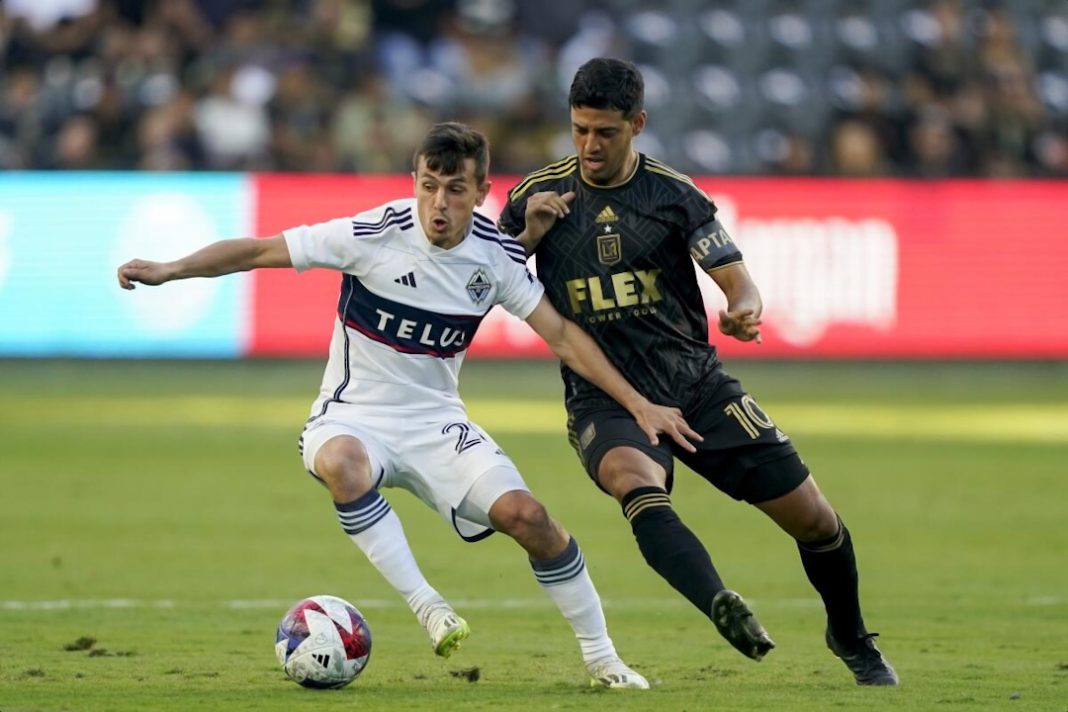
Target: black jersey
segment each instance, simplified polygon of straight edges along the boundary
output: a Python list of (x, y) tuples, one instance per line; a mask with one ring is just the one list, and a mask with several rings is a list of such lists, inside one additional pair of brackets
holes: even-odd
[[(701, 381), (717, 363), (715, 348), (709, 344), (708, 322), (691, 253), (691, 244), (709, 245), (716, 209), (711, 200), (687, 177), (641, 153), (634, 174), (624, 183), (610, 187), (597, 187), (582, 181), (577, 156), (571, 156), (532, 173), (513, 188), (499, 221), (501, 231), (516, 237), (524, 229), (526, 202), (537, 191), (576, 192), (569, 215), (557, 222), (541, 241), (536, 252), (536, 272), (556, 310), (585, 328), (630, 382), (653, 402), (687, 409)], [(569, 409), (598, 402), (607, 396), (563, 365), (562, 370)], [(712, 269), (742, 260), (742, 255), (730, 241), (717, 243)]]

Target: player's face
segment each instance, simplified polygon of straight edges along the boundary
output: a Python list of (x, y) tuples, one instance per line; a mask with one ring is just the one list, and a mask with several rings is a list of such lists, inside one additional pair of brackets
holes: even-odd
[(421, 225), (429, 241), (436, 246), (446, 249), (453, 247), (461, 242), (472, 220), (474, 207), (482, 205), (490, 187), (488, 180), (480, 185), (475, 178), (474, 159), (465, 159), (463, 174), (445, 175), (427, 168), (425, 158), (420, 157), (417, 170), (414, 176), (418, 211)]
[(625, 119), (621, 111), (583, 107), (571, 107), (572, 138), (579, 158), (582, 177), (589, 183), (597, 185), (613, 185), (626, 180), (633, 170), (637, 158), (632, 145), (633, 139), (644, 127), (647, 114), (643, 111), (630, 120)]

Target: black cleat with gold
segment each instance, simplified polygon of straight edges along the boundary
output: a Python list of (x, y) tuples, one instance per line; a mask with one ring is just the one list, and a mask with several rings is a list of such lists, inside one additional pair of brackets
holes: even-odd
[(883, 657), (873, 640), (877, 633), (869, 633), (847, 642), (840, 641), (828, 630), (826, 634), (826, 642), (829, 649), (842, 660), (854, 675), (857, 684), (864, 686), (896, 686), (900, 683), (898, 676), (893, 668)]
[(730, 644), (744, 655), (758, 661), (775, 646), (763, 627), (756, 619), (740, 595), (730, 590), (723, 590), (716, 594), (711, 605), (711, 618), (719, 632)]

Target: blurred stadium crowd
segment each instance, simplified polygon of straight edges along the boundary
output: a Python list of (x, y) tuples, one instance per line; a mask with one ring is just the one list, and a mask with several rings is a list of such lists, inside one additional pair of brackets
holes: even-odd
[(574, 69), (591, 56), (610, 55), (633, 59), (645, 73), (650, 123), (638, 146), (690, 173), (932, 177), (1068, 177), (1068, 0), (627, 0), (0, 0), (0, 169), (92, 169), (394, 172), (409, 170), (411, 148), (432, 121), (464, 119), (490, 134), (496, 172), (525, 172), (571, 152), (565, 95)]

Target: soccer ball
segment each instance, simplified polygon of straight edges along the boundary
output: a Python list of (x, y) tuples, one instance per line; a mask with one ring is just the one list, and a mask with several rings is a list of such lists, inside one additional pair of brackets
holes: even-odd
[(365, 668), (371, 652), (371, 631), (365, 619), (357, 608), (343, 599), (328, 595), (317, 595), (300, 601), (290, 608), (282, 619), (277, 630), (275, 652), (287, 677), (303, 686), (314, 688), (340, 688), (354, 681)]

